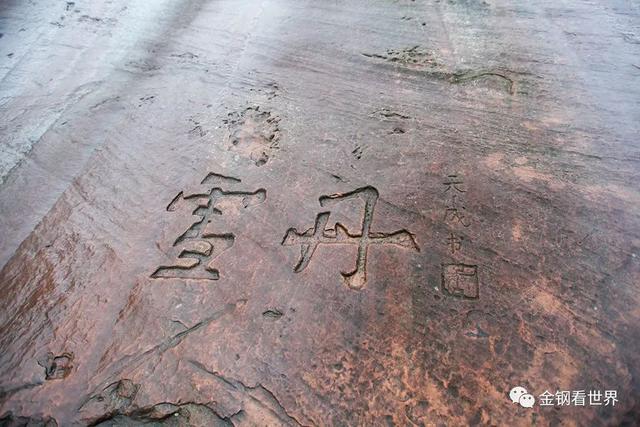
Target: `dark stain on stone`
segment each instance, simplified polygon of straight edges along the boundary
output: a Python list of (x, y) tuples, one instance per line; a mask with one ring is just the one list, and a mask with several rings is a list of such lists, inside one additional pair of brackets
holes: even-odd
[(263, 316), (268, 319), (272, 320), (276, 320), (280, 319), (283, 315), (282, 311), (276, 308), (272, 309), (269, 309), (263, 312), (262, 315)]
[(72, 362), (74, 357), (73, 353), (64, 353), (56, 357), (53, 353), (49, 352), (46, 356), (38, 361), (39, 365), (45, 368), (45, 380), (57, 380), (66, 378), (71, 372), (73, 368)]

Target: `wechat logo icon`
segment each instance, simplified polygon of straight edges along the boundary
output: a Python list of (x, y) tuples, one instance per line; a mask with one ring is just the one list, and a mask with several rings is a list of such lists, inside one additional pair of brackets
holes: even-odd
[(511, 389), (509, 396), (513, 403), (519, 403), (522, 407), (527, 408), (532, 408), (535, 403), (535, 399), (533, 395), (529, 394), (525, 388), (520, 386), (516, 386)]

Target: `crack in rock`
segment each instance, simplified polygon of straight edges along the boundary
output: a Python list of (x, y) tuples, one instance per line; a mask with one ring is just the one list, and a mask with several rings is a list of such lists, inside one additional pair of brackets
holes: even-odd
[(227, 377), (216, 371), (212, 371), (199, 362), (194, 360), (187, 361), (198, 370), (213, 377), (226, 387), (248, 398), (243, 404), (243, 408), (234, 417), (230, 417), (231, 421), (242, 421), (255, 416), (258, 419), (265, 417), (269, 417), (275, 422), (279, 422), (285, 425), (305, 426), (295, 416), (291, 415), (272, 391), (260, 383), (258, 383), (254, 386), (248, 385), (238, 379)]

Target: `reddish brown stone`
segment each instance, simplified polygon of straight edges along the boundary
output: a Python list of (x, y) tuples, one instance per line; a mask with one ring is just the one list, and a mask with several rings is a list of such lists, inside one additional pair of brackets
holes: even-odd
[[(638, 7), (628, 2), (472, 0), (315, 2), (309, 1), (57, 2), (47, 1), (2, 3), (0, 210), (0, 425), (243, 425), (609, 425), (634, 424), (640, 416), (640, 201)], [(540, 394), (565, 390), (616, 390), (617, 405), (540, 407)], [(533, 393), (537, 405), (526, 409), (508, 398), (514, 385)]]

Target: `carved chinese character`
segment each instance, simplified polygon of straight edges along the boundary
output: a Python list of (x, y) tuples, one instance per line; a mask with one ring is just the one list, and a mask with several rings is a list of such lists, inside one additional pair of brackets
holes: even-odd
[(469, 299), (475, 299), (479, 298), (479, 284), (478, 279), (477, 266), (473, 265), (459, 264), (442, 264), (442, 285), (445, 291), (453, 296), (457, 296)]
[(451, 203), (446, 206), (444, 221), (447, 222), (454, 222), (456, 221), (461, 224), (465, 227), (468, 227), (470, 224), (468, 220), (466, 220), (466, 216), (464, 212), (467, 209), (463, 206), (458, 207), (456, 195), (452, 195)]
[(352, 289), (362, 289), (366, 284), (366, 274), (367, 254), (370, 245), (393, 245), (419, 251), (413, 235), (404, 229), (390, 233), (377, 232), (371, 231), (371, 224), (373, 220), (375, 207), (379, 194), (375, 188), (368, 186), (350, 192), (323, 196), (319, 200), (321, 207), (331, 207), (343, 201), (353, 199), (361, 199), (364, 203), (361, 229), (357, 232), (350, 232), (346, 227), (339, 223), (335, 223), (332, 227), (328, 227), (330, 212), (322, 212), (317, 215), (314, 227), (304, 232), (299, 232), (294, 228), (290, 228), (287, 232), (282, 243), (284, 245), (300, 245), (301, 249), (300, 259), (294, 269), (295, 272), (300, 272), (308, 266), (315, 251), (319, 245), (353, 245), (358, 247), (354, 271), (341, 273), (347, 286)]
[(219, 271), (214, 264), (214, 259), (234, 245), (235, 235), (231, 233), (214, 231), (212, 224), (217, 216), (223, 215), (224, 211), (220, 205), (238, 204), (246, 208), (262, 203), (266, 198), (266, 192), (263, 188), (252, 192), (224, 190), (222, 186), (231, 186), (240, 183), (239, 179), (211, 173), (200, 183), (208, 186), (206, 192), (198, 192), (190, 194), (179, 193), (167, 208), (168, 212), (175, 210), (176, 203), (185, 201), (195, 206), (192, 214), (197, 218), (189, 228), (176, 239), (173, 245), (177, 252), (176, 261), (170, 266), (161, 266), (152, 274), (151, 278), (183, 278), (215, 280), (219, 280)]
[(447, 242), (451, 253), (454, 254), (461, 249), (461, 248), (463, 237), (450, 233), (449, 237), (447, 238)]
[(449, 174), (443, 185), (447, 186), (448, 187), (444, 190), (444, 194), (445, 193), (450, 190), (453, 189), (458, 192), (463, 193), (467, 191), (465, 190), (464, 190), (460, 187), (464, 184), (463, 180), (454, 174), (450, 175)]

